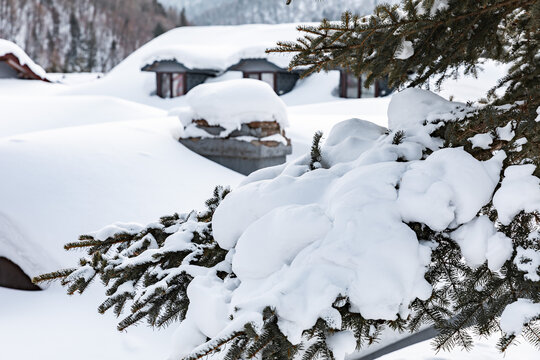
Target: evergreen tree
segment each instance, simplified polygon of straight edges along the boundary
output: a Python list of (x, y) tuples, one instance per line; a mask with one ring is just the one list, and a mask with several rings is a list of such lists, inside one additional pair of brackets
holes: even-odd
[(154, 38), (159, 36), (163, 34), (166, 30), (163, 25), (159, 22), (158, 22), (154, 28), (153, 32), (153, 36)]
[(69, 28), (71, 39), (69, 49), (66, 55), (66, 58), (64, 66), (64, 72), (81, 71), (83, 61), (82, 59), (83, 53), (82, 55), (83, 50), (81, 48), (82, 43), (81, 38), (82, 36), (79, 21), (75, 13), (71, 12), (69, 20)]
[(190, 25), (186, 15), (186, 11), (185, 8), (182, 8), (179, 15), (178, 27), (188, 26)]
[[(433, 77), (438, 84), (465, 69), (466, 73), (475, 74), (482, 59), (492, 59), (511, 64), (508, 74), (497, 86), (506, 90), (499, 99), (492, 89), (484, 106), (476, 107), (468, 104), (464, 120), (458, 121), (432, 120), (431, 136), (442, 139), (445, 147), (462, 147), (478, 160), (490, 159), (495, 151), (506, 151), (503, 169), (512, 165), (531, 164), (536, 166), (535, 175), (540, 176), (540, 123), (537, 119), (540, 99), (539, 44), (540, 2), (533, 0), (403, 0), (399, 6), (381, 5), (371, 17), (361, 18), (345, 13), (340, 24), (324, 21), (318, 26), (302, 26), (305, 37), (291, 43), (282, 43), (272, 51), (296, 53), (290, 67), (308, 67), (304, 75), (341, 66), (358, 74), (367, 73), (366, 87), (377, 78), (387, 76), (391, 85), (401, 87), (426, 85)], [(512, 240), (513, 253), (499, 270), (493, 272), (486, 263), (473, 269), (464, 261), (460, 247), (451, 237), (452, 229), (437, 232), (420, 223), (407, 223), (418, 239), (434, 244), (425, 278), (434, 288), (428, 300), (414, 299), (409, 317), (390, 320), (367, 319), (356, 311), (347, 297), (337, 297), (332, 307), (341, 315), (341, 325), (319, 319), (313, 327), (305, 331), (300, 344), (293, 345), (278, 327), (279, 314), (269, 306), (262, 311), (263, 326), (255, 327), (248, 321), (244, 327), (207, 341), (187, 358), (196, 359), (224, 350), (228, 359), (298, 359), (335, 358), (326, 340), (339, 330), (352, 329), (358, 348), (374, 343), (385, 327), (400, 331), (416, 331), (424, 324), (434, 325), (440, 332), (434, 343), (437, 349), (449, 349), (458, 346), (468, 349), (473, 345), (472, 332), (483, 337), (499, 331), (499, 317), (508, 305), (522, 298), (540, 304), (540, 268), (529, 269), (532, 260), (528, 254), (540, 252), (540, 213), (522, 211), (509, 222), (502, 222), (492, 200), (479, 212), (496, 224), (498, 230)], [(77, 242), (66, 245), (66, 249), (88, 248), (87, 254), (76, 268), (62, 270), (37, 277), (36, 282), (60, 279), (68, 288), (68, 293), (83, 292), (94, 279), (99, 278), (107, 285), (107, 299), (99, 307), (100, 313), (112, 308), (118, 316), (129, 306), (128, 315), (119, 322), (120, 330), (144, 320), (157, 327), (185, 319), (189, 303), (187, 288), (194, 276), (193, 269), (214, 271), (222, 281), (233, 281), (236, 277), (227, 259), (228, 253), (213, 239), (212, 218), (215, 210), (229, 190), (217, 187), (205, 211), (167, 217), (142, 229), (124, 229), (104, 237), (84, 236)], [(523, 336), (540, 349), (540, 314), (523, 324)], [(315, 171), (325, 163), (319, 144), (322, 134), (318, 133), (314, 139), (308, 166)], [(472, 148), (469, 139), (476, 134), (493, 133), (494, 140), (488, 149)], [(390, 144), (400, 145), (408, 135), (400, 129), (391, 129), (387, 136)], [(502, 352), (511, 345), (519, 334), (502, 334), (498, 346)], [(511, 139), (498, 137), (494, 129), (508, 126), (515, 133)], [(181, 247), (172, 245), (179, 236), (186, 240)], [(424, 157), (428, 157), (432, 150), (424, 149)]]
[(96, 34), (94, 24), (90, 23), (88, 30), (88, 34), (85, 43), (85, 47), (87, 58), (84, 70), (87, 72), (91, 72), (95, 70), (97, 65), (97, 54), (98, 50)]

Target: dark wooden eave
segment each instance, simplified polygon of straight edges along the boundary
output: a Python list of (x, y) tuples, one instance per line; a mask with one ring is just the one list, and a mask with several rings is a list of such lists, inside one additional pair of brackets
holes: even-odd
[(296, 70), (290, 71), (286, 68), (280, 67), (264, 58), (247, 58), (241, 60), (237, 63), (229, 67), (226, 71), (239, 71), (251, 73), (262, 72), (275, 72), (298, 73), (302, 72)]
[(202, 74), (210, 76), (216, 76), (219, 74), (219, 70), (207, 69), (191, 69), (181, 63), (174, 60), (158, 60), (160, 61), (155, 61), (151, 64), (146, 65), (140, 70), (149, 72), (180, 73), (193, 73)]
[(27, 65), (22, 65), (19, 60), (14, 54), (8, 53), (0, 57), (0, 61), (5, 62), (18, 73), (19, 78), (24, 79), (39, 80), (47, 82), (51, 82), (49, 80), (38, 75)]

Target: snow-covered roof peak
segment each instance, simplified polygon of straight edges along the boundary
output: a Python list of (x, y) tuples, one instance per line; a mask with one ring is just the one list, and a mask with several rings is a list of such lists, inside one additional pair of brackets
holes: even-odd
[(181, 112), (180, 117), (184, 125), (188, 125), (193, 120), (205, 120), (210, 125), (219, 125), (225, 128), (234, 130), (240, 127), (243, 123), (273, 121), (279, 123), (282, 129), (288, 125), (287, 112), (285, 104), (269, 85), (262, 81), (251, 79), (239, 79), (220, 82), (201, 84), (190, 91), (186, 96), (187, 103), (190, 107), (188, 111)]
[(264, 59), (286, 70), (293, 54), (267, 54), (265, 50), (275, 47), (278, 41), (294, 41), (300, 34), (297, 29), (298, 24), (258, 25), (226, 26), (204, 26), (184, 27), (173, 29), (148, 43), (139, 50), (144, 53), (140, 67), (162, 60), (174, 60), (191, 69), (211, 69), (219, 71), (225, 71), (231, 66), (236, 64), (243, 59)]
[[(37, 77), (43, 79), (41, 80), (46, 80), (46, 73), (44, 69), (40, 66), (33, 62), (33, 60), (26, 54), (24, 50), (14, 43), (10, 41), (4, 39), (0, 39), (0, 58), (10, 55), (13, 55), (18, 61), (19, 65), (23, 67), (27, 66), (30, 71)], [(20, 69), (16, 69), (17, 71), (21, 71)]]

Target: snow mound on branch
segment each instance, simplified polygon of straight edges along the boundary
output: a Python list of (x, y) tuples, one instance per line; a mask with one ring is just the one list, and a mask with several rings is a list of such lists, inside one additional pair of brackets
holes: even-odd
[(462, 149), (447, 148), (435, 152), (424, 161), (411, 164), (409, 171), (402, 177), (399, 202), (402, 210), (403, 218), (406, 222), (420, 222), (426, 224), (433, 230), (442, 231), (450, 226), (454, 227), (472, 220), (482, 206), (489, 202), (497, 184), (504, 154), (500, 153), (489, 162), (482, 163), (478, 161)]
[(288, 125), (287, 110), (285, 104), (267, 83), (252, 79), (239, 79), (213, 83), (202, 84), (191, 90), (186, 96), (188, 108), (171, 110), (171, 114), (178, 115), (184, 126), (189, 126), (193, 120), (205, 120), (210, 126), (220, 126), (229, 132), (240, 128), (242, 124), (253, 122), (278, 122), (283, 129)]
[(473, 150), (474, 148), (487, 149), (485, 150), (490, 149), (490, 146), (493, 142), (493, 137), (488, 133), (484, 134), (477, 134), (474, 136), (468, 139), (471, 142)]
[(530, 164), (528, 165), (521, 165), (509, 166), (504, 173), (504, 178), (502, 182), (501, 187), (494, 196), (493, 201), (494, 206), (497, 210), (500, 222), (504, 225), (508, 225), (519, 212), (524, 210), (528, 212), (540, 211), (540, 179), (532, 175), (535, 170), (535, 165)]
[(435, 120), (448, 120), (456, 118), (455, 114), (451, 114), (464, 107), (464, 103), (450, 102), (440, 96), (429, 91), (416, 88), (408, 88), (393, 96), (392, 100), (388, 108), (388, 120), (389, 128), (393, 130), (405, 129), (409, 130), (425, 123)]
[[(226, 198), (216, 210), (213, 220), (214, 237), (221, 247), (230, 250), (228, 259), (237, 277), (233, 283), (224, 284), (210, 292), (190, 287), (190, 299), (197, 299), (213, 306), (224, 301), (234, 319), (220, 318), (221, 325), (216, 327), (198, 326), (201, 314), (188, 316), (185, 332), (189, 328), (211, 338), (225, 336), (242, 327), (247, 318), (257, 326), (261, 325), (261, 311), (268, 306), (277, 311), (279, 327), (292, 343), (300, 343), (304, 330), (311, 328), (320, 317), (339, 325), (342, 319), (332, 306), (339, 296), (347, 297), (354, 311), (369, 319), (396, 319), (398, 315), (405, 317), (409, 314), (408, 306), (416, 298), (427, 299), (432, 289), (423, 276), (430, 261), (431, 248), (421, 243), (406, 222), (418, 221), (438, 231), (471, 222), (482, 207), (489, 202), (499, 178), (504, 152), (487, 161), (478, 161), (461, 148), (436, 150), (429, 156), (423, 155), (427, 145), (436, 147), (437, 141), (425, 141), (435, 126), (420, 115), (435, 121), (446, 117), (459, 106), (424, 91), (407, 91), (391, 100), (390, 123), (399, 125), (405, 134), (402, 141), (394, 142), (395, 134), (366, 121), (352, 119), (337, 125), (322, 148), (323, 168), (309, 171), (310, 155), (287, 164), (256, 172)], [(345, 351), (335, 350), (334, 354), (341, 359), (350, 351), (347, 334), (341, 334)], [(500, 257), (492, 260), (489, 248), (477, 250), (499, 267)], [(215, 273), (209, 273), (208, 284), (219, 284)], [(504, 239), (495, 239), (493, 243), (504, 248)], [(397, 111), (404, 104), (403, 98), (407, 98), (407, 111)]]
[(511, 239), (496, 230), (495, 225), (491, 222), (487, 216), (480, 216), (460, 228), (452, 233), (452, 238), (458, 243), (469, 266), (473, 267), (477, 267), (483, 264), (487, 260), (488, 266), (492, 271), (496, 271), (500, 269), (506, 260), (510, 258), (512, 254), (513, 248)]
[(24, 50), (14, 43), (10, 41), (4, 39), (0, 39), (0, 57), (8, 54), (12, 54), (18, 58), (19, 62), (22, 66), (26, 65), (37, 75), (42, 78), (46, 78), (46, 72), (42, 67), (38, 65), (26, 54)]
[(507, 305), (501, 316), (500, 322), (501, 328), (506, 334), (517, 334), (521, 333), (523, 325), (525, 324), (534, 318), (540, 315), (540, 303), (534, 303), (528, 299), (518, 299), (517, 301), (509, 305)]

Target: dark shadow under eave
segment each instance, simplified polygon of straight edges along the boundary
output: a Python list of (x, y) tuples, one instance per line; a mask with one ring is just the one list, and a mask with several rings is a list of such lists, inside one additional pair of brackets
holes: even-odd
[(32, 291), (41, 290), (41, 288), (34, 284), (32, 282), (29, 276), (23, 272), (23, 270), (17, 265), (8, 259), (4, 257), (0, 257), (0, 287), (21, 290), (28, 290)]

